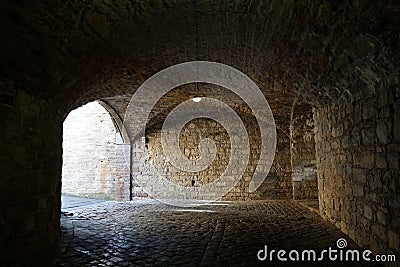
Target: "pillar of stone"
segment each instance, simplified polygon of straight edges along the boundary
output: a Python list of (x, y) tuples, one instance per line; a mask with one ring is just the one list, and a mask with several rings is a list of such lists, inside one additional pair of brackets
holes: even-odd
[(16, 89), (13, 81), (3, 80), (0, 84), (0, 94), (5, 97), (0, 97), (0, 213), (0, 258), (3, 264), (9, 262), (13, 264), (26, 261), (27, 264), (31, 265), (52, 253), (56, 246), (59, 236), (60, 226), (60, 203), (62, 127), (61, 118), (52, 104), (37, 97), (31, 95), (21, 90)]

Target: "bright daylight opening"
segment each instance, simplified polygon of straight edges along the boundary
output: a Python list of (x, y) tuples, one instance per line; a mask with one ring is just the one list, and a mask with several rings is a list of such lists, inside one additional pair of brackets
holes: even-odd
[(104, 106), (95, 101), (82, 106), (70, 112), (63, 125), (63, 156), (62, 179), (62, 195), (94, 198), (108, 200), (129, 200), (129, 189), (130, 183), (129, 172), (129, 168), (124, 157), (124, 150), (125, 145), (120, 131), (116, 122), (110, 115)]

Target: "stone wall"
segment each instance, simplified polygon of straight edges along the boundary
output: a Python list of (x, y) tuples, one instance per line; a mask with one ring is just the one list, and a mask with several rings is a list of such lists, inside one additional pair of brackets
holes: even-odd
[(320, 209), (322, 216), (330, 221), (347, 234), (361, 246), (370, 248), (374, 253), (396, 253), (399, 257), (400, 237), (400, 182), (399, 163), (400, 141), (400, 122), (399, 87), (390, 87), (382, 84), (371, 94), (369, 89), (355, 95), (350, 99), (342, 99), (324, 108), (314, 112), (316, 148), (318, 167), (318, 178)]
[(12, 81), (0, 79), (0, 204), (0, 260), (4, 266), (10, 266), (25, 261), (30, 261), (20, 266), (32, 266), (38, 261), (48, 257), (56, 246), (59, 236), (60, 214), (60, 189), (62, 120), (60, 114), (52, 104), (52, 103), (31, 95), (20, 89)]
[(291, 122), (291, 153), (293, 184), (293, 199), (317, 199), (318, 197), (317, 175), (315, 149), (313, 117), (312, 109), (310, 105), (295, 102), (293, 106)]
[[(172, 178), (175, 183), (184, 186), (200, 186), (211, 182), (223, 173), (228, 163), (230, 156), (230, 139), (224, 128), (218, 123), (212, 120), (206, 119), (195, 119), (185, 125), (180, 134), (180, 144), (181, 152), (189, 159), (196, 159), (200, 156), (198, 147), (199, 141), (205, 138), (210, 138), (217, 144), (217, 154), (215, 160), (209, 167), (202, 171), (194, 173), (182, 171), (174, 167), (168, 162), (162, 149), (160, 127), (146, 130), (147, 135), (149, 154), (149, 163), (153, 164), (160, 173)], [(245, 172), (243, 176), (232, 190), (223, 197), (224, 200), (274, 199), (286, 199), (292, 197), (291, 173), (289, 148), (290, 148), (289, 138), (280, 131), (278, 131), (278, 139), (276, 155), (270, 172), (267, 178), (257, 191), (249, 193), (249, 184), (255, 169), (257, 165), (260, 151), (260, 133), (254, 117), (241, 114), (241, 118), (245, 125), (249, 136), (250, 150), (250, 158)], [(143, 166), (133, 165), (132, 168), (134, 181), (139, 176), (144, 175)], [(139, 186), (134, 186), (134, 195), (142, 196), (146, 195), (145, 192), (141, 191)], [(134, 154), (134, 158), (138, 156)]]
[(269, 173), (263, 184), (259, 188), (257, 191), (260, 199), (291, 199), (293, 195), (292, 183), (291, 179), (292, 175), (292, 172), (290, 160), (290, 140), (288, 135), (288, 131), (284, 130), (277, 130), (277, 145), (274, 160)]
[(98, 102), (92, 102), (72, 111), (64, 121), (63, 142), (62, 193), (71, 195), (113, 200), (129, 200), (130, 196), (130, 189), (129, 156), (125, 158), (124, 149), (129, 153), (129, 144), (124, 144), (121, 135), (117, 130), (109, 113)]

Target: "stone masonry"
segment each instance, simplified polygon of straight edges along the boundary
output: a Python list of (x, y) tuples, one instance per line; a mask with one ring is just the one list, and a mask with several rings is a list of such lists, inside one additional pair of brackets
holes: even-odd
[[(0, 88), (2, 98), (0, 104), (1, 115), (0, 124), (0, 140), (10, 140), (6, 143), (0, 142), (1, 159), (0, 164), (0, 174), (5, 179), (0, 180), (0, 260), (3, 261), (5, 256), (16, 259), (35, 259), (48, 257), (56, 248), (60, 232), (60, 206), (61, 180), (57, 178), (61, 171), (62, 141), (62, 122), (59, 111), (47, 101), (27, 93), (10, 80), (0, 79)], [(43, 134), (43, 129), (47, 129), (51, 134)]]
[[(185, 125), (180, 135), (179, 145), (181, 149), (181, 153), (190, 160), (196, 159), (200, 156), (198, 146), (201, 139), (210, 138), (216, 143), (217, 149), (216, 157), (210, 166), (203, 171), (192, 173), (179, 170), (170, 164), (167, 160), (161, 146), (161, 135), (160, 131), (162, 125), (158, 124), (154, 125), (146, 131), (148, 143), (147, 145), (150, 157), (148, 163), (156, 167), (157, 171), (170, 179), (175, 183), (182, 186), (201, 186), (211, 182), (223, 173), (227, 165), (230, 158), (230, 138), (224, 128), (218, 122), (208, 119), (196, 119)], [(256, 167), (259, 162), (260, 145), (261, 145), (259, 129), (255, 117), (247, 115), (243, 113), (239, 113), (242, 120), (246, 127), (250, 145), (250, 157), (244, 175), (238, 182), (235, 187), (222, 198), (228, 200), (272, 199), (283, 199), (292, 198), (292, 192), (290, 153), (283, 153), (284, 149), (289, 150), (289, 140), (285, 134), (281, 131), (277, 131), (277, 147), (274, 161), (269, 174), (264, 182), (256, 192), (249, 193), (249, 183)], [(133, 179), (146, 175), (143, 171), (144, 166), (134, 165), (132, 168), (132, 172)], [(137, 155), (133, 155), (133, 160), (136, 161)], [(143, 195), (143, 192), (139, 191), (139, 195)]]
[(375, 253), (399, 253), (400, 231), (400, 200), (399, 193), (400, 185), (399, 178), (400, 126), (399, 88), (382, 83), (379, 90), (375, 93), (359, 93), (354, 98), (332, 104), (321, 110), (314, 110), (316, 150), (317, 154), (318, 178), (320, 209), (322, 216), (329, 220), (363, 247), (368, 247)]
[(311, 106), (303, 103), (297, 103), (295, 101), (292, 108), (291, 129), (291, 159), (293, 183), (293, 199), (318, 199), (317, 173), (314, 135), (313, 128), (313, 115)]
[[(363, 250), (338, 229), (313, 212), (293, 201), (283, 200), (218, 202), (213, 204), (187, 209), (165, 205), (150, 199), (134, 199), (131, 203), (104, 203), (67, 209), (65, 211), (74, 215), (62, 216), (62, 227), (63, 233), (57, 257), (53, 260), (54, 266), (111, 266), (115, 267), (134, 266), (299, 266), (301, 262), (257, 260), (257, 252), (267, 244), (269, 250), (276, 249), (295, 249), (299, 250), (312, 249), (318, 252), (329, 247), (336, 248), (336, 241), (340, 238), (347, 238), (349, 248)], [(326, 256), (323, 262), (305, 262), (303, 266), (320, 266), (339, 267), (344, 266), (365, 267), (382, 267), (382, 265), (371, 262), (354, 262), (328, 261)]]

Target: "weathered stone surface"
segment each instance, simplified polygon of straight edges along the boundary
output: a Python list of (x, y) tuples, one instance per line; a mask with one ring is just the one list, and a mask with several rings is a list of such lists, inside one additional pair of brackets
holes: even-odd
[(388, 231), (389, 248), (393, 250), (397, 250), (400, 246), (400, 236), (398, 232), (390, 231)]
[(400, 122), (400, 103), (399, 105), (398, 103), (394, 105), (394, 112), (393, 129), (394, 141), (399, 142), (400, 140), (400, 126), (399, 128)]
[(6, 258), (10, 258), (16, 262), (25, 259), (29, 259), (29, 264), (33, 264), (52, 253), (56, 247), (59, 237), (60, 191), (61, 180), (58, 178), (61, 172), (61, 145), (62, 139), (61, 126), (62, 122), (59, 111), (47, 101), (18, 89), (13, 92), (9, 91), (13, 96), (13, 101), (8, 101), (0, 104), (0, 140), (8, 140), (0, 143), (0, 202), (0, 226), (1, 230), (0, 241), (0, 260), (8, 266)]
[[(287, 266), (288, 262), (270, 261), (261, 262), (257, 258), (257, 252), (266, 245), (271, 249), (314, 249), (318, 252), (329, 247), (335, 248), (338, 238), (347, 238), (349, 248), (362, 250), (340, 231), (313, 212), (293, 201), (275, 201), (217, 202), (212, 205), (182, 209), (161, 204), (153, 200), (135, 199), (128, 203), (101, 203), (94, 206), (66, 209), (67, 212), (73, 212), (72, 216), (62, 217), (62, 233), (59, 251), (53, 262), (55, 266), (69, 265), (74, 266), (96, 265), (117, 266), (152, 266), (157, 265), (180, 266), (233, 266), (237, 265), (254, 266), (266, 265)], [(343, 262), (326, 262), (314, 266), (343, 266)], [(242, 234), (246, 231), (246, 239)]]
[[(349, 233), (354, 232), (354, 240), (362, 246), (369, 247), (376, 253), (385, 253), (389, 251), (399, 253), (399, 248), (393, 248), (394, 238), (399, 231), (398, 224), (390, 222), (398, 209), (399, 197), (390, 193), (399, 191), (399, 163), (398, 154), (391, 152), (398, 142), (392, 139), (390, 131), (391, 123), (395, 120), (394, 115), (378, 119), (379, 114), (372, 111), (378, 109), (374, 101), (367, 98), (360, 97), (356, 100), (340, 101), (314, 113), (314, 119), (316, 126), (316, 148), (317, 156), (318, 178), (320, 182), (319, 194), (321, 214), (340, 228)], [(359, 120), (360, 113), (348, 114), (353, 122), (348, 124), (348, 131), (343, 132), (344, 136), (348, 135), (353, 141), (350, 145), (342, 146), (341, 142), (348, 142), (343, 138), (336, 139), (340, 144), (336, 146), (325, 146), (324, 142), (332, 142), (331, 131), (341, 123), (339, 119), (341, 111), (350, 105), (357, 107), (363, 107), (363, 118), (366, 122)], [(393, 109), (399, 99), (389, 100), (380, 100), (379, 104), (381, 108)], [(389, 94), (391, 88), (380, 88), (380, 94)], [(337, 168), (346, 170), (348, 165), (352, 168), (348, 171), (344, 171), (339, 178)], [(341, 211), (336, 208), (337, 203), (353, 203), (343, 205)], [(341, 157), (342, 153), (348, 155), (350, 162)], [(358, 142), (360, 131), (362, 135), (362, 142)], [(376, 133), (378, 142), (373, 141)], [(327, 131), (319, 131), (325, 127)]]
[[(225, 170), (231, 157), (231, 138), (221, 124), (209, 119), (196, 119), (185, 125), (180, 134), (179, 146), (183, 155), (190, 160), (198, 159), (200, 156), (199, 144), (202, 139), (209, 138), (215, 143), (217, 149), (215, 158), (211, 165), (199, 172), (191, 172), (183, 171), (177, 168), (170, 163), (166, 156), (167, 151), (164, 151), (161, 144), (161, 125), (155, 124), (146, 130), (148, 141), (148, 147), (150, 159), (149, 163), (156, 167), (158, 173), (166, 177), (173, 177), (173, 182), (178, 185), (185, 186), (201, 187), (212, 182), (221, 176)], [(249, 183), (253, 176), (255, 169), (259, 163), (259, 157), (261, 142), (260, 135), (256, 120), (254, 117), (241, 114), (242, 120), (247, 128), (248, 139), (250, 146), (250, 157), (248, 162), (243, 162), (247, 167), (244, 174), (233, 189), (222, 198), (228, 200), (274, 199), (285, 199), (292, 198), (293, 194), (292, 181), (291, 182), (292, 175), (290, 153), (286, 153), (289, 149), (289, 141), (286, 137), (283, 132), (277, 132), (278, 135), (276, 156), (269, 174), (264, 182), (256, 192), (249, 193)], [(145, 173), (139, 171), (133, 173), (133, 179), (142, 180)], [(232, 138), (247, 138), (245, 136)], [(242, 155), (234, 155), (235, 158)]]
[(293, 186), (293, 199), (316, 199), (318, 196), (318, 190), (316, 169), (315, 142), (313, 128), (312, 107), (304, 103), (298, 103), (298, 101), (293, 103), (290, 129), (291, 147), (291, 152), (290, 154), (291, 158)]
[(388, 126), (388, 122), (380, 120), (377, 123), (376, 129), (376, 133), (379, 141), (380, 142), (383, 144), (387, 144), (389, 142), (390, 138), (389, 129), (391, 128)]

